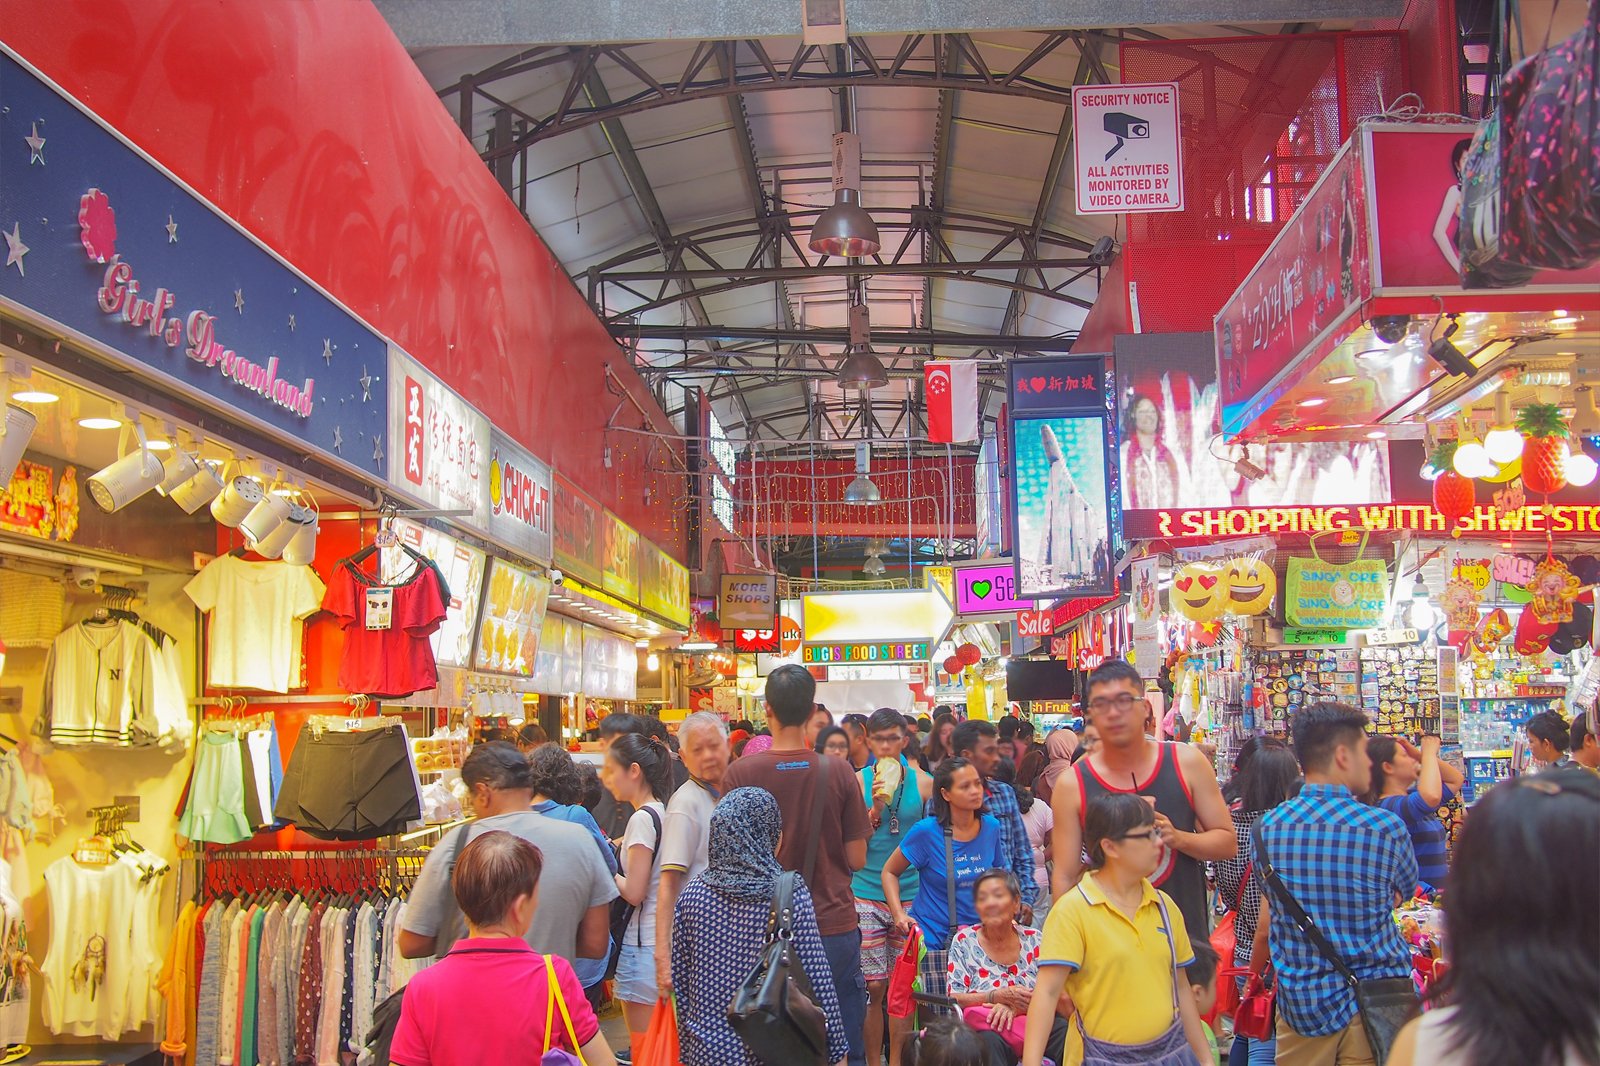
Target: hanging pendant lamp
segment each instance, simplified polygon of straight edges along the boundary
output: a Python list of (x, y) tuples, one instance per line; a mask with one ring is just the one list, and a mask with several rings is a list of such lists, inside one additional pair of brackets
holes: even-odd
[(867, 391), (883, 387), (888, 384), (887, 370), (870, 346), (870, 316), (863, 292), (857, 294), (857, 302), (851, 305), (849, 311), (849, 343), (837, 371), (836, 383), (840, 389)]
[(863, 505), (878, 503), (881, 499), (881, 493), (878, 487), (870, 478), (870, 444), (864, 442), (857, 445), (856, 464), (856, 475), (846, 488), (843, 499), (846, 504)]
[(860, 204), (860, 141), (854, 133), (842, 132), (833, 135), (833, 187), (836, 201), (816, 220), (807, 243), (812, 251), (834, 257), (861, 257), (873, 255), (881, 249), (881, 242), (875, 222)]

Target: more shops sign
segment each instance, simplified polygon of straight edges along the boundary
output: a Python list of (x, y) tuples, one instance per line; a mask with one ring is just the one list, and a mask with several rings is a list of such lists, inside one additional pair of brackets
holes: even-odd
[[(1389, 503), (1364, 506), (1162, 509), (1125, 512), (1126, 536), (1136, 540), (1205, 538), (1290, 534), (1309, 534), (1348, 530), (1369, 532), (1406, 531), (1444, 535), (1451, 533), (1452, 523), (1428, 504)], [(1462, 520), (1461, 529), (1463, 536), (1501, 537), (1513, 534), (1556, 535), (1600, 534), (1600, 506), (1533, 505), (1506, 511), (1483, 505)]]

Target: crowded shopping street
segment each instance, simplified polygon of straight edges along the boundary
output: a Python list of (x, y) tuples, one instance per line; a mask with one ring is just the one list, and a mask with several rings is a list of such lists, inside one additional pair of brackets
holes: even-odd
[(978, 6), (862, 0), (0, 0), (0, 1043), (4, 1066), (1600, 1066), (1600, 0), (1001, 0)]

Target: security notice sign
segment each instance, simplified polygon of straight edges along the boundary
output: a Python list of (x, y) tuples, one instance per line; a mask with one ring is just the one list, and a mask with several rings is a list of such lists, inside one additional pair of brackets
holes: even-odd
[(1111, 86), (1076, 86), (1073, 92), (1076, 195), (1078, 214), (1135, 213), (1178, 211), (1184, 207), (1177, 84), (1166, 83)]

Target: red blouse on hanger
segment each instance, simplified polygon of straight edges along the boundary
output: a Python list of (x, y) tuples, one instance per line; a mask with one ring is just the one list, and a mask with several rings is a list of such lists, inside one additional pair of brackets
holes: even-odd
[[(350, 693), (363, 693), (382, 698), (397, 698), (437, 686), (438, 677), (434, 653), (429, 639), (446, 617), (447, 607), (441, 580), (435, 566), (419, 563), (403, 583), (383, 584), (347, 561), (334, 567), (322, 606), (336, 617), (347, 638), (338, 683)], [(386, 598), (389, 616), (385, 627), (383, 617)]]

